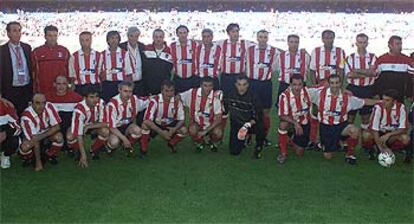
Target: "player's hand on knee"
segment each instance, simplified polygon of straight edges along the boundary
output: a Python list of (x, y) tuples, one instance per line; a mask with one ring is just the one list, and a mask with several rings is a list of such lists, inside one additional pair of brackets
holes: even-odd
[(124, 148), (132, 148), (131, 142), (126, 138), (125, 137), (122, 141)]

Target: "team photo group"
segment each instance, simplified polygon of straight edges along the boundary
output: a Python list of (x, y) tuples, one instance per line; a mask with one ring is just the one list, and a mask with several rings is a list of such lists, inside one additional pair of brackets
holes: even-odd
[[(370, 37), (361, 32), (355, 36), (355, 52), (346, 52), (335, 44), (335, 32), (331, 30), (320, 30), (321, 44), (309, 52), (300, 47), (300, 34), (291, 34), (286, 37), (286, 49), (282, 50), (267, 44), (272, 30), (257, 30), (257, 41), (243, 40), (238, 33), (242, 27), (232, 22), (225, 28), (228, 38), (224, 40), (214, 40), (214, 29), (202, 29), (201, 40), (189, 39), (189, 28), (183, 24), (176, 28), (177, 41), (166, 44), (164, 31), (159, 28), (152, 30), (153, 43), (139, 42), (141, 31), (136, 25), (128, 28), (126, 41), (121, 41), (121, 33), (113, 30), (106, 33), (107, 49), (101, 52), (92, 49), (93, 33), (85, 30), (79, 34), (80, 49), (72, 53), (58, 41), (59, 31), (57, 26), (49, 25), (38, 29), (44, 29), (45, 44), (34, 49), (28, 44), (20, 41), (22, 34), (21, 23), (13, 21), (6, 25), (8, 42), (0, 46), (0, 123), (1, 169), (11, 168), (11, 157), (19, 157), (24, 165), (38, 171), (45, 169), (49, 164), (56, 165), (66, 152), (81, 167), (93, 166), (93, 161), (117, 153), (124, 153), (132, 159), (157, 160), (151, 154), (151, 141), (164, 141), (165, 149), (175, 154), (181, 150), (208, 151), (228, 150), (231, 155), (238, 156), (249, 144), (253, 146), (252, 159), (261, 159), (265, 147), (277, 144), (278, 151), (272, 155), (276, 163), (283, 164), (292, 156), (302, 157), (307, 149), (319, 151), (326, 160), (342, 155), (346, 164), (357, 165), (356, 150), (361, 149), (368, 159), (378, 161), (381, 166), (390, 167), (395, 163), (395, 151), (402, 151), (404, 163), (411, 164), (413, 149), (413, 131), (414, 53), (409, 57), (402, 53), (403, 38), (391, 35), (386, 44), (390, 50), (382, 55), (375, 55), (367, 50)], [(269, 134), (271, 124), (278, 124), (276, 136)], [(191, 138), (193, 145), (179, 144), (185, 138)], [(222, 141), (228, 141), (228, 149), (223, 149)]]

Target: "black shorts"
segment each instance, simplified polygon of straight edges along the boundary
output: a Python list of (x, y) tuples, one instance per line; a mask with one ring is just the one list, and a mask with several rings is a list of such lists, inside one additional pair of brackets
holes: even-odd
[(310, 125), (309, 123), (305, 125), (301, 125), (303, 130), (303, 135), (299, 135), (301, 136), (295, 134), (295, 129), (290, 130), (291, 134), (290, 135), (292, 139), (292, 142), (298, 146), (304, 148), (308, 145), (309, 141), (310, 133)]
[(181, 93), (186, 91), (192, 88), (195, 88), (199, 86), (199, 84), (200, 80), (198, 76), (193, 76), (189, 78), (183, 79), (176, 76), (175, 75), (174, 80), (176, 93)]
[(325, 125), (327, 124), (320, 123), (320, 129), (319, 127), (321, 144), (323, 145), (323, 151), (326, 152), (334, 152), (339, 150), (340, 148), (340, 144), (339, 144), (341, 140), (345, 140), (347, 137), (342, 136), (341, 134), (343, 131), (349, 124), (348, 122), (343, 122), (337, 125)]
[[(166, 129), (170, 127), (174, 127), (176, 126), (178, 122), (176, 121), (172, 122), (172, 123), (167, 125), (163, 125), (163, 126), (158, 124), (154, 122), (154, 124), (162, 130), (168, 130)], [(152, 130), (151, 129), (150, 136), (151, 138), (155, 138), (158, 134), (158, 133)]]
[(264, 81), (254, 80), (250, 80), (250, 84), (251, 90), (257, 94), (258, 98), (259, 101), (260, 99), (260, 105), (262, 105), (264, 109), (270, 109), (272, 104), (272, 84), (271, 80)]
[(220, 79), (220, 87), (223, 92), (224, 96), (225, 95), (231, 94), (229, 93), (232, 92), (235, 87), (235, 85), (234, 85), (237, 79), (240, 75), (239, 73), (230, 73), (232, 74), (222, 73)]
[(116, 128), (124, 135), (126, 135), (126, 131), (130, 124), (126, 124), (128, 125), (123, 125), (119, 127)]
[[(350, 84), (345, 88), (348, 90), (355, 96), (359, 98), (372, 98), (373, 96), (373, 87), (371, 86), (361, 87)], [(371, 113), (373, 106), (363, 106), (363, 108), (357, 110), (353, 110), (348, 113), (348, 114), (352, 115), (356, 115), (358, 111), (360, 115), (367, 115)]]

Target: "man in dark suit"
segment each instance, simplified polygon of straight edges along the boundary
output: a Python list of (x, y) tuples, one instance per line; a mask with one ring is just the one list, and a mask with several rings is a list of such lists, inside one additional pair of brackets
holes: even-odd
[(132, 81), (134, 81), (134, 94), (138, 96), (143, 96), (145, 92), (143, 88), (144, 88), (142, 80), (142, 64), (141, 55), (144, 49), (144, 44), (140, 42), (139, 41), (140, 31), (137, 27), (133, 26), (128, 28), (127, 37), (128, 37), (128, 41), (119, 44), (119, 47), (129, 52), (129, 53), (131, 64), (133, 71), (132, 77)]
[(30, 57), (31, 51), (31, 46), (20, 41), (21, 35), (21, 27), (20, 23), (14, 21), (7, 24), (6, 29), (9, 40), (6, 44), (0, 46), (0, 95), (9, 100), (15, 105), (17, 113), (20, 114), (27, 106), (33, 95), (32, 74)]

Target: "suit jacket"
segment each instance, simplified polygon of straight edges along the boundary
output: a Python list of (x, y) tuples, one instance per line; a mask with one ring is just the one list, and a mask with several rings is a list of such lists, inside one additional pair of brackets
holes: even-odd
[[(6, 96), (8, 91), (11, 91), (12, 87), (13, 77), (13, 71), (11, 55), (9, 47), (8, 42), (0, 46), (0, 91), (1, 95)], [(28, 66), (30, 79), (30, 83), (27, 85), (30, 85), (30, 89), (32, 89), (33, 81), (32, 73), (32, 69), (30, 57), (32, 49), (30, 45), (26, 44), (27, 43), (20, 42), (20, 44), (23, 49), (25, 58)]]

